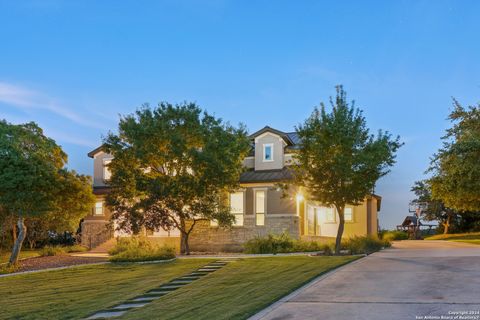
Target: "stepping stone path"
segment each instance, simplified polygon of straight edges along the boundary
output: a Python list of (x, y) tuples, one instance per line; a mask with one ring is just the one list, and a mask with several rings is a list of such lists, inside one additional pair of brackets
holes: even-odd
[(107, 309), (99, 311), (87, 318), (87, 320), (94, 319), (107, 319), (121, 316), (130, 310), (143, 307), (169, 293), (175, 290), (191, 283), (196, 280), (220, 269), (228, 263), (238, 259), (232, 258), (219, 260), (202, 267), (191, 273), (181, 277), (174, 279), (167, 283), (161, 285), (157, 288), (150, 290), (139, 296), (129, 299), (129, 300), (111, 307)]

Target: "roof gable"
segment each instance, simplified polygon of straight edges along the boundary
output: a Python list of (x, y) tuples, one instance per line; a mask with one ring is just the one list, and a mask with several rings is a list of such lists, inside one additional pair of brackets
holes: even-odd
[(272, 133), (279, 136), (284, 140), (287, 145), (293, 145), (295, 144), (293, 140), (291, 139), (290, 135), (286, 133), (268, 126), (265, 126), (265, 127), (257, 131), (249, 136), (249, 138), (253, 140), (254, 139), (266, 133)]

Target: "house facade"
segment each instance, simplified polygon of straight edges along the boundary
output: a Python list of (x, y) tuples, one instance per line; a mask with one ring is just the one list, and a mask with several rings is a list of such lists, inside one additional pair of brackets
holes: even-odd
[[(335, 209), (316, 202), (307, 200), (293, 188), (285, 195), (277, 184), (286, 183), (293, 178), (289, 169), (294, 160), (294, 154), (299, 145), (298, 135), (294, 132), (286, 133), (267, 126), (251, 135), (252, 150), (243, 162), (245, 169), (240, 178), (240, 189), (229, 195), (229, 203), (235, 218), (234, 226), (228, 229), (218, 227), (214, 221), (202, 221), (196, 225), (189, 239), (191, 251), (240, 251), (244, 242), (254, 237), (286, 232), (293, 238), (311, 240), (328, 237), (335, 237), (338, 226), (338, 216)], [(94, 161), (93, 188), (97, 201), (91, 213), (82, 223), (82, 243), (92, 248), (113, 237), (126, 235), (115, 232), (109, 224), (110, 214), (104, 200), (109, 191), (108, 182), (110, 175), (107, 165), (112, 160), (112, 156), (105, 153), (100, 146), (88, 154)], [(376, 234), (378, 227), (377, 217), (382, 199), (376, 195), (367, 196), (363, 203), (357, 206), (346, 206), (345, 211), (345, 226), (344, 237)], [(152, 238), (179, 237), (178, 229), (168, 232), (162, 230), (146, 235)]]

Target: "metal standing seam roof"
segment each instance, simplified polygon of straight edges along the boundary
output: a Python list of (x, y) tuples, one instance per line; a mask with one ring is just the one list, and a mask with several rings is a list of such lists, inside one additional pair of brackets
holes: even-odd
[(293, 177), (292, 173), (287, 167), (282, 169), (274, 170), (251, 171), (247, 171), (241, 174), (240, 179), (240, 183), (245, 183), (266, 182), (278, 182), (287, 180), (291, 180)]

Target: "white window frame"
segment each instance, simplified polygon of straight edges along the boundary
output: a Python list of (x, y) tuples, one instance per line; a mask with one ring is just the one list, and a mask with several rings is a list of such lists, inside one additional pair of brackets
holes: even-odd
[(334, 207), (326, 207), (328, 211), (329, 209), (331, 213), (332, 211), (332, 215), (333, 219), (332, 220), (328, 219), (328, 212), (326, 212), (325, 221), (327, 223), (336, 223), (336, 218), (337, 214), (335, 213), (337, 213)]
[[(255, 226), (265, 226), (265, 224), (267, 213), (267, 206), (268, 188), (254, 188), (253, 191), (253, 198), (254, 202), (253, 206), (255, 218)], [(263, 213), (257, 213), (257, 192), (264, 192), (264, 204)], [(257, 224), (258, 220), (257, 215), (260, 215), (258, 214), (263, 214), (263, 224)]]
[[(345, 222), (354, 222), (354, 208), (352, 207), (345, 207), (344, 210), (344, 214)], [(350, 219), (347, 219), (346, 211), (347, 209), (351, 212), (350, 217)]]
[[(95, 203), (93, 210), (93, 215), (96, 216), (104, 216), (105, 212), (104, 200), (97, 200)], [(97, 212), (97, 204), (101, 203), (100, 211), (102, 212), (98, 213)]]
[[(235, 220), (233, 224), (234, 227), (241, 227), (244, 225), (244, 221), (246, 202), (245, 191), (243, 190), (239, 190), (241, 191), (234, 192), (229, 194), (229, 205), (231, 209), (231, 198), (233, 194), (241, 194), (242, 196), (242, 211), (236, 212), (231, 211), (231, 215), (232, 213), (235, 217)], [(237, 223), (237, 216), (241, 216), (241, 223)]]
[[(274, 160), (274, 144), (272, 143), (266, 143), (264, 144), (263, 145), (263, 162), (273, 162)], [(271, 159), (266, 159), (266, 148), (269, 147), (270, 147), (271, 153)]]
[[(109, 181), (111, 178), (111, 172), (109, 168), (107, 166), (112, 160), (114, 158), (106, 158), (102, 160), (103, 168), (103, 180), (105, 181)], [(107, 171), (108, 173), (108, 179), (107, 176)]]

